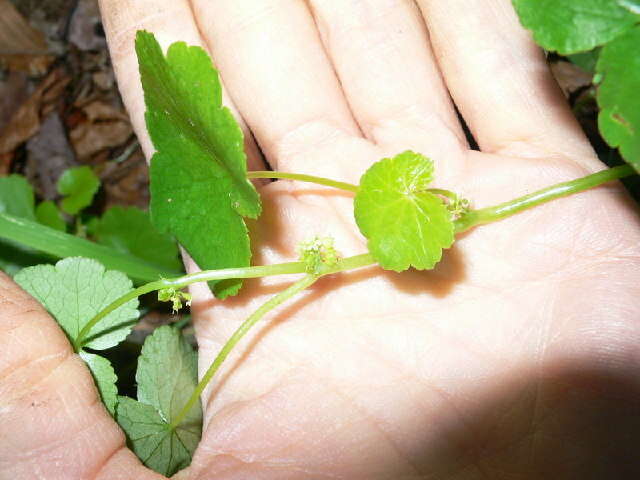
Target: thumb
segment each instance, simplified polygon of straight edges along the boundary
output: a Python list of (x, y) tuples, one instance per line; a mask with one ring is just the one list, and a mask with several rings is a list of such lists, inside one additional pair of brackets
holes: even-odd
[(164, 478), (143, 467), (132, 452), (126, 448), (124, 435), (102, 405), (90, 374), (80, 357), (74, 353), (63, 332), (38, 302), (20, 288), (8, 277), (0, 271), (0, 478), (16, 480), (42, 478), (49, 480), (98, 479), (125, 479), (156, 480)]

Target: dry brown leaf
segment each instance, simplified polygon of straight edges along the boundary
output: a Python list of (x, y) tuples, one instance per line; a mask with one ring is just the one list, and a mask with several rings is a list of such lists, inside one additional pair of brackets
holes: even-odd
[(13, 72), (24, 72), (33, 77), (38, 77), (45, 74), (55, 59), (55, 56), (51, 55), (0, 55), (0, 68)]
[(55, 108), (55, 104), (63, 92), (70, 79), (61, 69), (55, 69), (43, 80), (38, 87), (13, 115), (0, 134), (0, 154), (10, 152), (27, 140), (37, 132), (43, 117)]
[(144, 156), (139, 146), (135, 152), (127, 159), (120, 163), (110, 162), (104, 164), (104, 168), (100, 176), (102, 180), (105, 193), (106, 208), (115, 205), (134, 205), (144, 209), (148, 208), (149, 198), (149, 174), (147, 164)]
[(44, 75), (55, 58), (49, 51), (44, 34), (30, 25), (27, 21), (8, 0), (0, 0), (0, 64), (5, 70), (26, 72), (33, 76)]
[(33, 89), (28, 77), (25, 73), (19, 72), (11, 72), (0, 81), (0, 132), (4, 128), (18, 108), (26, 101)]
[(0, 0), (0, 55), (42, 55), (48, 53), (45, 37), (42, 33), (32, 27), (13, 5), (9, 0)]
[(85, 119), (73, 127), (70, 133), (70, 139), (79, 159), (85, 159), (107, 148), (112, 148), (124, 144), (133, 132), (128, 116), (120, 110), (104, 102), (97, 100), (83, 106), (81, 110)]
[(115, 77), (112, 71), (102, 71), (93, 73), (92, 78), (94, 84), (101, 90), (107, 91), (113, 89), (115, 85)]

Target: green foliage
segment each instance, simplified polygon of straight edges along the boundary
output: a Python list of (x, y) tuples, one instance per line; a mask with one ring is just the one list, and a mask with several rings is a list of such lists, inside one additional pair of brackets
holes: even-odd
[(91, 204), (94, 196), (97, 192), (100, 185), (100, 181), (91, 168), (87, 166), (81, 166), (68, 169), (62, 174), (58, 180), (57, 185), (58, 192), (64, 196), (60, 204), (63, 211), (69, 214), (74, 215)]
[(640, 0), (512, 0), (524, 26), (532, 30), (535, 40), (547, 50), (554, 50), (564, 54), (583, 53), (569, 56), (570, 60), (588, 71), (596, 71), (595, 83), (600, 83), (597, 96), (599, 105), (601, 109), (598, 120), (600, 132), (610, 146), (618, 147), (623, 158), (640, 172), (640, 106), (640, 36)]
[(587, 52), (583, 52), (569, 55), (567, 57), (571, 62), (579, 67), (585, 71), (590, 73), (594, 73), (596, 69), (596, 66), (601, 49), (597, 48)]
[[(34, 207), (35, 203), (33, 188), (22, 175), (13, 174), (6, 177), (0, 178), (0, 214), (4, 213), (36, 222), (36, 215)], [(0, 240), (0, 269), (10, 275), (14, 275), (21, 269), (27, 266), (46, 262), (47, 259), (31, 248), (13, 241)]]
[(20, 175), (14, 174), (9, 176), (0, 178), (0, 211), (18, 217), (24, 218), (35, 221), (36, 219), (34, 208), (35, 208), (35, 202), (33, 189), (26, 179)]
[(60, 231), (66, 231), (66, 224), (58, 207), (51, 201), (43, 201), (35, 208), (35, 215), (38, 222), (42, 224)]
[(601, 109), (598, 119), (599, 127), (603, 137), (612, 147), (619, 147), (621, 154), (640, 173), (640, 26), (636, 26), (623, 35), (617, 38), (603, 47), (597, 66), (597, 70), (602, 79), (598, 89), (597, 99)]
[[(122, 273), (115, 271), (106, 271), (100, 263), (90, 259), (75, 257), (70, 257), (59, 261), (54, 265), (41, 265), (25, 268), (16, 275), (14, 279), (18, 284), (38, 300), (56, 319), (74, 345), (81, 330), (98, 312), (130, 290), (132, 286), (131, 281)], [(105, 349), (116, 345), (126, 337), (138, 316), (138, 299), (131, 301), (112, 312), (94, 326), (79, 347), (87, 347), (97, 350)]]
[(111, 247), (117, 250), (131, 255), (163, 268), (179, 271), (183, 268), (178, 256), (178, 248), (176, 242), (170, 235), (158, 231), (151, 222), (148, 213), (133, 207), (112, 207), (99, 220), (95, 220), (92, 225), (92, 232), (98, 242)]
[(547, 50), (557, 51), (563, 54), (568, 54), (587, 51), (611, 41), (631, 28), (640, 21), (637, 8), (637, 1), (621, 0), (512, 0), (522, 23), (525, 27), (532, 30), (536, 42)]
[[(151, 219), (157, 227), (174, 235), (202, 269), (249, 266), (251, 254), (249, 239), (243, 217), (257, 218), (261, 210), (258, 194), (246, 177), (246, 158), (242, 133), (229, 110), (222, 106), (221, 87), (217, 73), (205, 51), (198, 47), (189, 47), (182, 42), (171, 45), (165, 58), (158, 43), (151, 33), (139, 31), (136, 38), (136, 49), (147, 109), (146, 116), (147, 128), (157, 151), (151, 161)], [(215, 293), (222, 298), (237, 293), (241, 285), (241, 281), (235, 280), (214, 284)]]
[(111, 415), (115, 415), (115, 409), (117, 402), (117, 395), (118, 393), (116, 383), (117, 377), (113, 368), (109, 360), (101, 356), (84, 351), (80, 351), (80, 355), (87, 365), (93, 377), (102, 400)]
[[(52, 201), (43, 201), (34, 209), (34, 192), (27, 180), (21, 174), (0, 178), (0, 216), (6, 214), (12, 216), (0, 218), (0, 262), (0, 269), (11, 275), (28, 266), (51, 262), (56, 258), (79, 255), (96, 259), (108, 267), (125, 272), (136, 280), (152, 280), (179, 275), (183, 270), (177, 256), (177, 246), (170, 236), (160, 233), (152, 225), (146, 213), (133, 209), (122, 209), (118, 207), (106, 213), (102, 219), (92, 218), (89, 223), (94, 230), (99, 226), (98, 239), (104, 246), (100, 246), (83, 238), (65, 233), (66, 225), (60, 211)], [(70, 175), (78, 179), (85, 175), (81, 173)]]
[[(152, 265), (147, 262), (109, 247), (50, 228), (35, 222), (0, 213), (0, 238), (5, 239), (20, 245), (32, 248), (28, 250), (43, 252), (57, 258), (76, 256), (83, 256), (97, 260), (108, 268), (124, 272), (138, 282), (147, 282), (157, 280), (162, 277), (168, 278), (180, 275), (180, 271), (174, 271)], [(22, 266), (48, 262), (53, 259), (48, 257), (38, 256), (33, 262), (26, 258)], [(4, 256), (6, 252), (4, 248), (0, 250), (0, 255)], [(4, 258), (13, 259), (9, 256)]]
[(386, 158), (376, 163), (365, 172), (360, 181), (360, 187), (354, 201), (355, 219), (363, 235), (367, 238), (370, 252), (383, 268), (396, 271), (402, 271), (412, 267), (419, 269), (432, 269), (441, 258), (443, 249), (450, 247), (454, 240), (454, 229), (451, 212), (438, 196), (428, 191), (428, 186), (433, 179), (433, 163), (422, 155), (408, 151), (391, 158)]
[[(122, 273), (114, 271), (106, 271), (102, 265), (91, 259), (71, 257), (59, 261), (54, 265), (39, 265), (21, 270), (14, 279), (17, 283), (40, 302), (55, 319), (72, 342), (76, 344), (79, 332), (98, 312), (131, 289), (131, 281)], [(100, 350), (114, 346), (124, 339), (131, 329), (132, 324), (138, 317), (138, 300), (135, 299), (116, 309), (95, 325), (80, 346)], [(109, 412), (114, 415), (117, 399), (116, 375), (109, 361), (103, 357), (80, 349), (78, 353), (86, 363), (91, 372), (102, 400)]]
[(10, 276), (13, 276), (27, 266), (42, 263), (46, 263), (48, 259), (29, 248), (18, 245), (8, 241), (0, 240), (0, 270)]
[(171, 424), (194, 391), (197, 383), (197, 359), (196, 354), (177, 329), (167, 326), (157, 328), (145, 342), (138, 364), (136, 379), (138, 386), (138, 401), (125, 397), (120, 397), (117, 409), (117, 421), (126, 433), (130, 446), (145, 465), (162, 474), (169, 476), (190, 464), (192, 455), (200, 439), (202, 420), (202, 410), (198, 402), (174, 429)]

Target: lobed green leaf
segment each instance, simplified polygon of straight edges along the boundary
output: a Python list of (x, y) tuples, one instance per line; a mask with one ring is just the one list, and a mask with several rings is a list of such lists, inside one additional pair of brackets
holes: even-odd
[(637, 0), (513, 0), (514, 5), (524, 27), (532, 30), (534, 38), (539, 45), (548, 50), (557, 51), (562, 54), (568, 54), (587, 51), (597, 46), (607, 43), (631, 28), (640, 21), (637, 6)]
[(134, 400), (128, 397), (119, 397), (117, 407), (117, 418), (119, 424), (126, 434), (131, 448), (137, 456), (146, 466), (163, 475), (170, 476), (189, 465), (201, 435), (201, 426), (184, 424), (178, 429), (170, 430), (167, 423), (154, 407)]
[(201, 437), (202, 411), (199, 403), (194, 406), (177, 427), (172, 428), (171, 424), (187, 402), (197, 384), (197, 355), (178, 330), (172, 327), (165, 326), (157, 329), (145, 342), (138, 364), (136, 379), (138, 386), (138, 401), (125, 397), (120, 397), (117, 409), (117, 421), (126, 433), (131, 447), (144, 464), (158, 472), (168, 476), (189, 465), (193, 453)]
[(598, 89), (597, 98), (601, 109), (598, 119), (599, 127), (603, 137), (610, 146), (619, 148), (623, 158), (640, 173), (640, 26), (636, 26), (625, 34), (617, 38), (603, 47), (597, 65), (597, 71), (601, 77), (601, 82)]
[[(222, 105), (222, 92), (218, 75), (205, 51), (199, 47), (190, 47), (181, 42), (170, 45), (165, 58), (155, 37), (147, 32), (139, 31), (136, 38), (136, 49), (147, 109), (146, 120), (148, 130), (157, 151), (151, 161), (151, 218), (158, 228), (174, 235), (201, 268), (210, 269), (249, 266), (251, 253), (247, 229), (242, 217), (257, 218), (262, 210), (258, 194), (246, 177), (246, 158), (242, 132), (229, 110)], [(214, 292), (221, 298), (237, 293), (242, 283), (238, 280), (215, 283)]]
[[(123, 273), (115, 271), (106, 271), (102, 265), (94, 260), (77, 257), (70, 257), (59, 261), (55, 265), (39, 265), (23, 269), (13, 278), (17, 283), (40, 302), (54, 317), (74, 345), (82, 328), (100, 311), (132, 288), (132, 283)], [(109, 314), (94, 326), (80, 346), (100, 350), (115, 346), (127, 336), (133, 324), (138, 317), (138, 300), (134, 299)]]

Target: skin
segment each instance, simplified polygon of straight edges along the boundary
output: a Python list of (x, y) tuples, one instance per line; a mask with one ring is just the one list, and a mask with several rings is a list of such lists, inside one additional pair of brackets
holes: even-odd
[[(372, 267), (323, 279), (306, 293), (269, 315), (234, 352), (203, 397), (205, 432), (190, 467), (177, 475), (181, 479), (398, 479), (463, 480), (640, 478), (636, 447), (640, 421), (640, 230), (637, 211), (618, 184), (610, 184), (463, 234), (435, 271), (394, 274)], [(225, 100), (244, 125), (251, 169), (273, 168), (354, 182), (373, 161), (409, 148), (434, 158), (438, 186), (463, 193), (479, 208), (604, 168), (583, 136), (548, 70), (543, 56), (519, 24), (508, 0), (341, 0), (237, 0), (157, 2), (153, 0), (101, 0), (107, 34), (122, 93), (146, 152), (152, 152), (143, 124), (143, 102), (132, 44), (136, 29), (153, 31), (165, 47), (179, 40), (208, 47), (229, 93)], [(89, 374), (52, 319), (7, 277), (0, 280), (0, 479), (149, 479), (162, 478), (143, 467), (125, 446), (124, 437), (98, 400)], [(367, 245), (354, 226), (349, 194), (284, 180), (261, 187), (265, 214), (251, 226), (255, 247), (254, 265), (294, 260), (296, 243), (316, 234), (332, 236), (343, 256), (364, 252)], [(248, 280), (242, 294), (221, 304), (202, 287), (193, 289), (201, 374), (241, 320), (292, 279)], [(450, 93), (482, 151), (469, 150), (451, 103)]]

